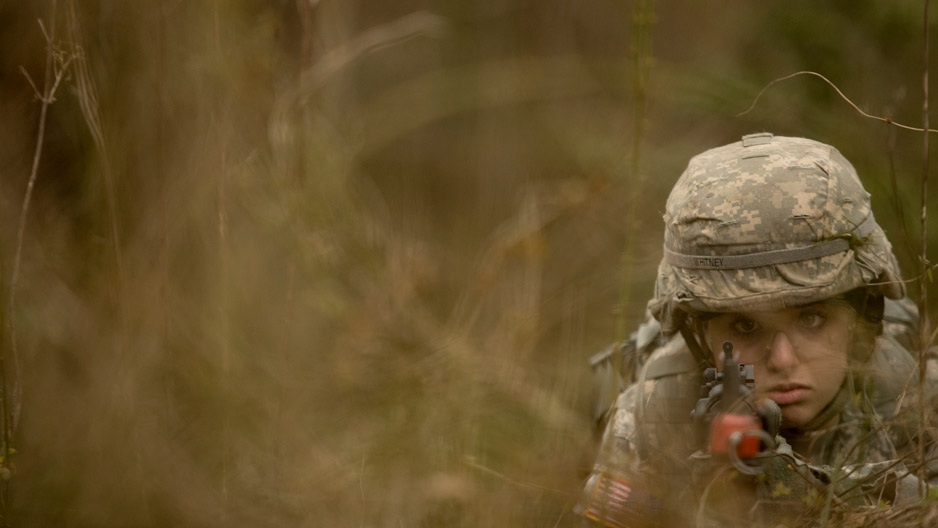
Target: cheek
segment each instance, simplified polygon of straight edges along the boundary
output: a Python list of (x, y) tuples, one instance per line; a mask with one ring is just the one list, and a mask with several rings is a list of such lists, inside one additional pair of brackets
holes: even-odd
[(836, 359), (832, 359), (825, 363), (812, 366), (812, 372), (811, 374), (816, 392), (816, 396), (815, 405), (818, 411), (834, 398), (839, 391), (846, 377), (847, 368), (845, 361), (840, 361)]
[(819, 373), (830, 372), (845, 371), (848, 365), (846, 348), (842, 348), (831, 351), (824, 351), (829, 353), (819, 355), (816, 360), (812, 362), (816, 367)]
[(848, 337), (844, 335), (835, 335), (815, 345), (809, 352), (811, 360), (806, 363), (812, 376), (823, 385), (835, 385), (839, 387), (848, 367)]
[(825, 357), (830, 364), (839, 366), (843, 368), (847, 368), (849, 351), (851, 340), (851, 332), (845, 330), (840, 332), (836, 332), (831, 335), (827, 341), (826, 353)]

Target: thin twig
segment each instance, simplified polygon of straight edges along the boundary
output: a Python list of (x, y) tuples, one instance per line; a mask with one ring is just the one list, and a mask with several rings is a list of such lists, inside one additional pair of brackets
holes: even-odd
[(468, 466), (487, 474), (498, 478), (517, 487), (531, 489), (548, 492), (564, 496), (569, 496), (569, 493), (565, 491), (519, 481), (493, 469), (485, 466), (479, 463), (472, 456), (463, 456), (463, 463)]
[[(928, 293), (927, 226), (927, 189), (929, 165), (929, 133), (923, 133), (923, 160), (921, 186), (921, 258), (920, 267), (923, 276), (920, 285), (919, 311), (920, 315), (920, 338), (929, 335)], [(929, 340), (922, 339), (919, 352), (919, 392), (920, 396), (919, 407), (920, 428), (918, 436), (918, 448), (921, 464), (918, 474), (921, 484), (922, 499), (924, 498), (928, 488), (925, 484), (925, 459), (926, 455), (925, 440), (928, 414), (925, 408), (925, 391), (927, 378), (926, 367), (926, 362)], [(929, 30), (929, 1), (925, 0), (924, 4), (923, 41), (923, 102), (922, 107), (923, 129), (929, 130)]]
[[(634, 115), (629, 174), (633, 180), (627, 186), (630, 191), (629, 201), (635, 203), (641, 195), (644, 181), (642, 155), (647, 107), (647, 90), (651, 67), (652, 51), (652, 42), (651, 27), (655, 8), (653, 0), (634, 2), (632, 17), (632, 35), (629, 52), (632, 64), (632, 86), (634, 94)], [(631, 285), (633, 276), (635, 247), (637, 235), (637, 207), (629, 207), (626, 211), (625, 225), (627, 230), (626, 244), (621, 257), (622, 271), (614, 338), (617, 350), (621, 349), (627, 337), (625, 329), (626, 315), (631, 297)], [(622, 361), (614, 361), (610, 370), (613, 386), (617, 386), (624, 377), (627, 384), (632, 382), (638, 369), (637, 364), (629, 365), (624, 373)], [(636, 355), (634, 360), (638, 361), (640, 355)], [(617, 396), (617, 391), (613, 391), (613, 397)]]
[(47, 43), (51, 43), (54, 39), (55, 20), (54, 19), (55, 11), (54, 7), (55, 2), (53, 2), (53, 6), (52, 33), (51, 35), (46, 29), (42, 20), (37, 18), (37, 21), (41, 31), (43, 34)]
[(32, 78), (26, 69), (20, 64), (19, 68), (21, 72), (26, 78), (32, 88), (33, 88), (36, 99), (42, 101), (42, 94), (34, 82)]
[(904, 244), (906, 253), (911, 256), (915, 254), (912, 244), (913, 238), (911, 234), (906, 220), (907, 216), (904, 206), (900, 191), (896, 166), (896, 149), (897, 133), (896, 129), (890, 129), (887, 142), (890, 180), (892, 191), (892, 201), (903, 235), (902, 240)]
[(54, 66), (55, 70), (54, 83), (48, 94), (48, 103), (50, 104), (56, 101), (54, 93), (55, 94), (61, 81), (65, 75), (70, 65), (75, 58), (75, 54), (70, 54), (63, 62), (61, 66), (57, 65)]
[[(0, 352), (0, 377), (2, 410), (2, 446), (3, 454), (2, 469), (9, 469), (12, 450), (12, 440), (19, 412), (20, 393), (18, 385), (19, 373), (15, 320), (16, 294), (21, 266), (27, 219), (33, 191), (38, 175), (38, 171), (43, 149), (45, 130), (49, 107), (55, 99), (54, 94), (69, 62), (61, 70), (55, 67), (56, 54), (54, 49), (56, 2), (52, 1), (51, 31), (47, 31), (40, 19), (39, 26), (46, 40), (46, 59), (43, 90), (40, 92), (26, 70), (20, 67), (28, 81), (39, 97), (41, 104), (36, 143), (28, 181), (19, 216), (7, 308), (8, 312), (6, 321), (10, 338), (10, 356), (15, 374), (12, 392), (6, 366), (6, 355)], [(10, 397), (11, 391), (16, 400), (11, 406)], [(5, 514), (2, 521), (6, 523), (7, 518)], [(5, 511), (6, 499), (3, 503)], [(7, 488), (4, 485), (4, 495)]]
[(365, 507), (366, 503), (365, 498), (363, 482), (365, 465), (365, 455), (363, 454), (362, 458), (361, 467), (359, 475), (359, 486), (360, 494), (362, 505), (362, 513), (361, 522), (360, 526), (364, 527), (365, 517)]
[(800, 75), (809, 75), (818, 77), (831, 86), (840, 96), (845, 101), (860, 114), (864, 117), (877, 120), (903, 129), (921, 132), (925, 131), (938, 133), (938, 130), (925, 128), (927, 129), (912, 127), (893, 121), (891, 118), (873, 115), (864, 111), (854, 103), (831, 81), (821, 74), (813, 71), (800, 71), (775, 79), (765, 86), (757, 95), (749, 108), (742, 112), (736, 114), (736, 118), (747, 114), (753, 110), (761, 97), (769, 88), (778, 83)]

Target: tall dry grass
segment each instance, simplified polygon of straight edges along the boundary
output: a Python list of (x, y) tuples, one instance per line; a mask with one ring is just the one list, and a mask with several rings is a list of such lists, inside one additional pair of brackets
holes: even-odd
[[(0, 217), (3, 292), (9, 292), (18, 225), (25, 229), (14, 303), (5, 313), (4, 358), (15, 336), (20, 369), (7, 383), (22, 388), (20, 419), (13, 432), (12, 476), (4, 485), (3, 522), (24, 526), (568, 526), (579, 522), (567, 511), (593, 457), (588, 357), (638, 320), (658, 260), (663, 199), (691, 154), (760, 128), (836, 141), (885, 145), (885, 132), (842, 130), (852, 114), (816, 111), (824, 96), (794, 85), (744, 120), (733, 117), (776, 71), (805, 58), (796, 46), (766, 46), (762, 64), (747, 63), (760, 30), (728, 32), (734, 17), (696, 6), (685, 12), (659, 5), (643, 23), (657, 44), (643, 52), (649, 68), (647, 111), (636, 107), (629, 50), (632, 5), (521, 1), (504, 5), (414, 1), (387, 3), (338, 1), (88, 2), (1, 3), (5, 65), (37, 78), (49, 51), (35, 19), (57, 23), (53, 49), (75, 51), (49, 115), (29, 213), (18, 223), (40, 109), (23, 75), (3, 76)], [(885, 166), (884, 150), (843, 148), (860, 168)], [(871, 64), (895, 67), (873, 41), (853, 51)], [(868, 94), (892, 93), (856, 74), (844, 88)], [(902, 174), (908, 142), (900, 138), (894, 154)], [(881, 27), (872, 14), (847, 28)], [(759, 19), (772, 8), (745, 7), (743, 14)], [(641, 168), (649, 175), (638, 193), (633, 186)], [(707, 29), (693, 24), (702, 14), (713, 18)], [(900, 194), (915, 186), (900, 178)], [(622, 266), (633, 269), (623, 286)]]

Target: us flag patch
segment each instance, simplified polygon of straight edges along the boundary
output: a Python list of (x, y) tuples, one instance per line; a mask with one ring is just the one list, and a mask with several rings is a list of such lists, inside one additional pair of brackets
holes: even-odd
[(612, 476), (606, 472), (599, 472), (592, 475), (587, 487), (587, 495), (584, 499), (585, 504), (579, 508), (581, 514), (593, 520), (615, 528), (632, 528), (653, 524), (661, 512), (661, 503), (655, 497), (636, 489), (624, 480)]

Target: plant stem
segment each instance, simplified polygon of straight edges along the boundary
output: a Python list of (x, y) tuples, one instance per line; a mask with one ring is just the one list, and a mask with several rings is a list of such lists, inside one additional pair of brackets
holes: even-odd
[(921, 270), (919, 309), (920, 315), (920, 332), (921, 340), (919, 354), (919, 408), (920, 418), (918, 440), (918, 447), (920, 463), (919, 476), (922, 482), (921, 493), (925, 493), (927, 488), (924, 484), (926, 454), (925, 437), (928, 415), (925, 408), (926, 362), (929, 345), (930, 325), (927, 296), (930, 270), (927, 255), (927, 188), (929, 165), (929, 92), (929, 0), (924, 1), (923, 39), (924, 43), (923, 58), (923, 103), (922, 114), (924, 131), (923, 136), (923, 164), (921, 182), (921, 256), (920, 260)]
[[(620, 350), (626, 337), (624, 325), (630, 299), (636, 235), (636, 206), (642, 193), (643, 180), (641, 159), (647, 97), (647, 82), (651, 59), (651, 28), (654, 18), (654, 0), (639, 0), (633, 7), (632, 34), (630, 46), (630, 53), (632, 60), (632, 76), (634, 95), (634, 117), (630, 167), (631, 182), (626, 217), (627, 234), (626, 247), (622, 256), (623, 275), (619, 301), (619, 310), (615, 332), (616, 350)], [(616, 384), (620, 374), (625, 374), (627, 384), (636, 375), (638, 356), (636, 354), (636, 363), (629, 366), (630, 371), (620, 373), (621, 361), (614, 361), (612, 372)]]
[[(28, 213), (42, 155), (49, 106), (56, 100), (54, 96), (64, 71), (56, 71), (54, 50), (55, 32), (56, 0), (52, 0), (51, 19), (50, 29), (47, 31), (40, 20), (40, 26), (46, 39), (46, 58), (42, 93), (36, 92), (41, 104), (35, 150), (18, 221), (16, 243), (9, 289), (6, 322), (6, 326), (9, 333), (10, 356), (17, 372), (17, 349), (15, 320), (16, 292), (19, 278)], [(1, 411), (3, 461), (0, 465), (3, 478), (8, 475), (12, 450), (12, 439), (15, 427), (9, 400), (11, 392), (7, 368), (7, 357), (0, 347), (0, 413)], [(2, 489), (2, 525), (7, 526), (8, 517), (6, 513), (6, 493), (9, 487), (4, 483)], [(24, 75), (36, 91), (36, 86), (24, 70)]]

